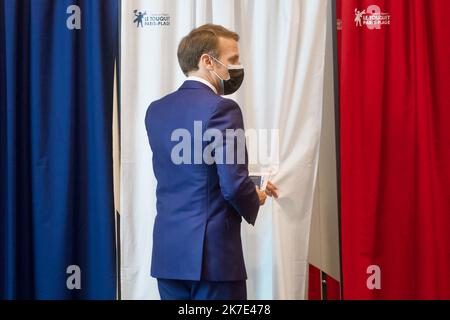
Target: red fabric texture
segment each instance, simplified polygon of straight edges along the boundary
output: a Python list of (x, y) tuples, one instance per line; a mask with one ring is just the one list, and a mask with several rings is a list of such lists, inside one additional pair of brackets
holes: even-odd
[(321, 274), (320, 276), (321, 271), (313, 265), (309, 264), (308, 289), (308, 300), (322, 300), (321, 291)]
[(340, 283), (335, 279), (328, 275), (326, 275), (327, 291), (327, 300), (340, 300)]
[[(340, 83), (341, 184), (342, 204), (341, 222), (344, 299), (450, 299), (450, 17), (450, 0), (337, 0), (337, 18), (342, 30), (338, 31)], [(390, 24), (371, 30), (365, 25), (356, 25), (356, 11), (368, 10), (370, 5), (378, 5), (384, 18), (389, 17)], [(367, 288), (368, 270), (369, 266), (379, 266), (381, 289)]]

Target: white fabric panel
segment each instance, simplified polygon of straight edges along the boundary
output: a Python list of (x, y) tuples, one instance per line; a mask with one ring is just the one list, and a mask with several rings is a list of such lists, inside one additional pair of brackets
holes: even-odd
[(309, 262), (335, 279), (340, 281), (339, 231), (336, 162), (335, 127), (335, 115), (333, 65), (333, 58), (332, 35), (336, 28), (332, 21), (332, 11), (330, 5), (328, 11), (326, 53), (325, 63), (324, 94), (322, 129), (320, 145), (319, 167), (312, 216), (310, 235)]
[[(272, 178), (280, 190), (280, 198), (266, 203), (260, 212), (255, 228), (243, 225), (243, 240), (248, 276), (248, 295), (250, 299), (301, 299), (305, 297), (309, 232), (318, 161), (322, 113), (327, 0), (211, 0), (122, 0), (121, 121), (121, 151), (122, 161), (121, 186), (122, 298), (127, 299), (159, 299), (156, 281), (150, 277), (151, 236), (155, 211), (155, 183), (151, 163), (151, 155), (144, 124), (144, 116), (149, 103), (178, 88), (185, 78), (178, 66), (176, 54), (179, 41), (193, 28), (209, 22), (220, 24), (241, 34), (240, 49), (246, 75), (243, 86), (234, 97), (242, 108), (247, 129), (279, 129), (280, 144), (279, 169)], [(135, 9), (152, 14), (170, 14), (171, 26), (145, 26), (139, 29), (133, 22)], [(251, 153), (256, 151), (249, 146)]]

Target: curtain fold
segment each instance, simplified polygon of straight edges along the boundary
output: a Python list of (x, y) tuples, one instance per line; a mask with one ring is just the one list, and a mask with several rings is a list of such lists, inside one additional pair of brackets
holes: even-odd
[(0, 3), (0, 299), (114, 299), (116, 295), (113, 186), (112, 177), (112, 119), (114, 64), (117, 48), (118, 0), (87, 1), (5, 0)]
[[(450, 2), (443, 0), (400, 0), (392, 1), (370, 0), (338, 0), (339, 44), (341, 117), (342, 203), (342, 242), (344, 299), (450, 299), (450, 234), (448, 230), (450, 219), (450, 127), (447, 123), (450, 118), (450, 101), (447, 96), (450, 79), (450, 28), (446, 16), (450, 9)], [(369, 21), (383, 21), (381, 26), (370, 25)], [(371, 266), (379, 267), (379, 273), (368, 271)], [(376, 283), (375, 278), (367, 279), (378, 273), (380, 282)], [(359, 20), (357, 13), (365, 11)]]

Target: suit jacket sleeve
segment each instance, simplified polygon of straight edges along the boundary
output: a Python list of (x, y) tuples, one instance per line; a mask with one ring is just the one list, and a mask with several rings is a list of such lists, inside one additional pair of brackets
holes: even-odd
[[(248, 223), (254, 225), (255, 223), (259, 208), (259, 199), (254, 184), (249, 177), (247, 151), (245, 145), (245, 136), (238, 141), (240, 135), (227, 136), (227, 129), (244, 130), (242, 113), (238, 105), (233, 100), (223, 99), (219, 104), (208, 123), (205, 129), (215, 129), (221, 132), (223, 137), (221, 145), (215, 146), (215, 161), (217, 169), (221, 191), (224, 197)], [(232, 163), (227, 163), (227, 154), (233, 151), (233, 159)], [(245, 156), (239, 160), (238, 152), (240, 148), (245, 150)]]

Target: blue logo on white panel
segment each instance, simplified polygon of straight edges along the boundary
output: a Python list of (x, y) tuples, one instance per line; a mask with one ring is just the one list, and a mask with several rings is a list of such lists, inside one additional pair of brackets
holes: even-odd
[(135, 9), (133, 12), (133, 22), (136, 26), (137, 28), (154, 27), (163, 27), (170, 26), (171, 20), (171, 18), (169, 14), (147, 14), (147, 11), (146, 11)]

